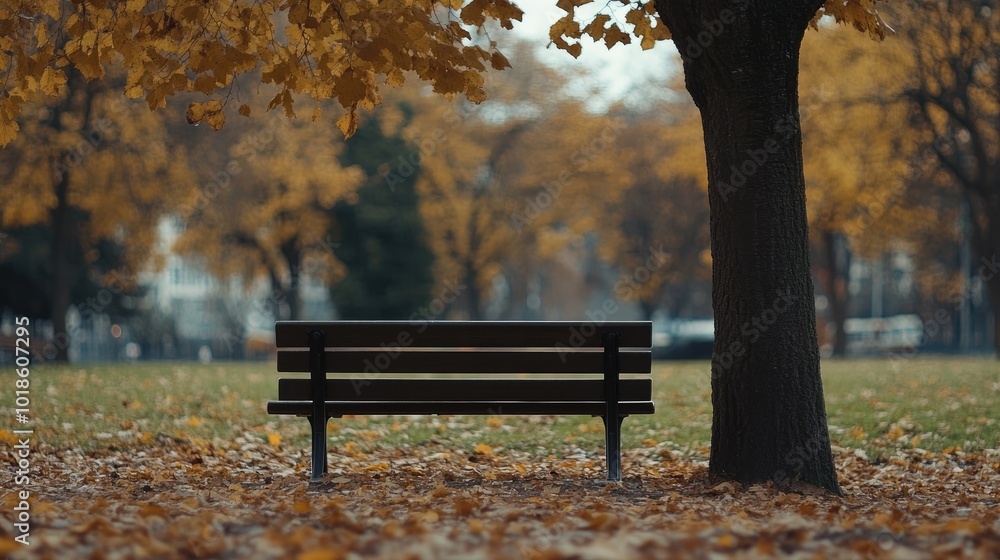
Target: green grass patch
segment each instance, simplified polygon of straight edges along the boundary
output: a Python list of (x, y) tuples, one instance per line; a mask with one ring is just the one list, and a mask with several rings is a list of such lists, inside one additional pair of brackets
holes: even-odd
[(831, 436), (834, 443), (847, 447), (860, 447), (877, 457), (894, 448), (909, 447), (938, 452), (954, 449), (969, 451), (997, 448), (1000, 443), (1000, 363), (990, 358), (970, 359), (931, 357), (894, 362), (867, 360), (834, 361), (823, 365), (823, 374)]
[[(308, 447), (308, 423), (302, 418), (267, 416), (264, 403), (276, 396), (278, 375), (272, 363), (191, 364), (187, 362), (37, 367), (31, 373), (31, 427), (35, 429), (35, 441), (58, 447), (87, 450), (157, 445), (158, 438), (233, 440), (240, 437), (279, 441), (286, 446)], [(833, 444), (863, 450), (877, 457), (899, 448), (919, 448), (938, 453), (955, 447), (967, 451), (998, 447), (1000, 431), (1000, 364), (992, 359), (921, 358), (894, 364), (885, 360), (824, 361), (823, 374)], [(446, 449), (471, 451), (480, 443), (498, 450), (518, 450), (542, 456), (567, 456), (582, 450), (589, 453), (603, 453), (603, 426), (600, 419), (581, 417), (454, 417), (362, 417), (331, 420), (330, 428), (331, 447), (355, 446), (363, 452), (380, 446), (397, 447), (439, 445)], [(654, 374), (655, 415), (629, 417), (624, 423), (624, 449), (658, 445), (695, 457), (707, 457), (711, 420), (708, 362), (657, 363)], [(14, 430), (14, 369), (6, 368), (0, 375), (4, 396), (0, 411)]]

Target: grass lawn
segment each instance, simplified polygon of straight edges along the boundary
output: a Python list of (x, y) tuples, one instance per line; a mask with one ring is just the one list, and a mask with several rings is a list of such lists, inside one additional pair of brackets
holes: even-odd
[[(58, 448), (113, 449), (152, 442), (156, 437), (230, 439), (241, 436), (283, 441), (285, 445), (308, 446), (308, 423), (300, 418), (267, 416), (264, 402), (276, 396), (277, 375), (272, 362), (215, 364), (159, 363), (38, 367), (31, 374), (31, 417), (38, 439)], [(998, 447), (1000, 434), (1000, 363), (991, 359), (960, 359), (931, 357), (895, 363), (885, 360), (831, 360), (822, 365), (831, 435), (834, 445), (862, 449), (874, 459), (900, 448), (915, 448), (935, 452), (958, 449), (973, 451)], [(353, 444), (363, 450), (439, 442), (471, 450), (477, 443), (544, 456), (573, 454), (575, 450), (603, 452), (603, 428), (600, 419), (581, 417), (455, 417), (362, 417), (331, 420), (331, 447)], [(711, 411), (707, 364), (702, 362), (662, 362), (654, 366), (655, 415), (634, 416), (625, 420), (624, 449), (659, 445), (693, 458), (707, 457), (710, 438)], [(7, 368), (0, 376), (2, 386), (14, 388), (13, 368)], [(12, 396), (0, 410), (7, 417), (13, 416)]]

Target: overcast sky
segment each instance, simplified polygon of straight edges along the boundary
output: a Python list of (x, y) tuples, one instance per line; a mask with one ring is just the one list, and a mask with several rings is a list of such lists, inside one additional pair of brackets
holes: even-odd
[[(679, 70), (679, 59), (671, 42), (659, 42), (652, 50), (642, 51), (638, 39), (627, 45), (618, 44), (609, 50), (602, 44), (596, 44), (586, 36), (583, 42), (583, 51), (578, 60), (554, 46), (544, 47), (548, 40), (549, 26), (566, 14), (555, 5), (555, 0), (523, 0), (515, 3), (524, 11), (523, 21), (514, 26), (513, 35), (540, 42), (539, 59), (554, 67), (561, 68), (577, 65), (589, 71), (592, 77), (579, 80), (574, 90), (582, 93), (595, 86), (601, 89), (607, 99), (620, 99), (627, 96), (633, 85), (657, 78), (663, 79)], [(586, 12), (581, 8), (576, 13), (583, 16), (577, 19), (585, 25), (590, 20), (585, 16), (596, 12), (595, 7)], [(603, 6), (604, 2), (597, 2), (596, 6)]]

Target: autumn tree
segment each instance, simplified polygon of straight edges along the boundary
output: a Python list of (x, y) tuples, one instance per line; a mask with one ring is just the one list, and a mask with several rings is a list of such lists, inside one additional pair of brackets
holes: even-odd
[(195, 168), (198, 186), (181, 206), (180, 216), (185, 222), (185, 229), (173, 249), (179, 252), (203, 259), (209, 271), (219, 278), (238, 277), (250, 286), (258, 278), (264, 278), (269, 286), (268, 302), (275, 317), (281, 319), (298, 319), (302, 317), (301, 284), (307, 276), (330, 284), (339, 273), (339, 264), (333, 254), (333, 242), (329, 236), (333, 208), (338, 202), (353, 200), (364, 175), (360, 168), (341, 165), (338, 158), (344, 147), (341, 135), (327, 123), (285, 119), (272, 114), (262, 126), (252, 126), (248, 120), (229, 128), (222, 137), (209, 131), (188, 134), (190, 149), (197, 154)]
[[(906, 107), (897, 99), (908, 73), (905, 66), (894, 63), (898, 42), (877, 44), (850, 30), (835, 28), (808, 35), (803, 43), (801, 79), (805, 171), (810, 232), (819, 258), (813, 267), (828, 302), (833, 330), (830, 342), (833, 355), (842, 357), (846, 352), (847, 339), (844, 326), (849, 308), (848, 265), (851, 254), (873, 259), (904, 242), (914, 229), (912, 223), (900, 220), (912, 216), (913, 202), (903, 200), (914, 151), (914, 136), (907, 120)], [(834, 65), (840, 65), (839, 73), (829, 72)]]
[[(942, 179), (955, 186), (970, 209), (971, 243), (980, 274), (988, 289), (994, 313), (994, 347), (1000, 356), (1000, 274), (995, 274), (997, 254), (1000, 249), (1000, 86), (1000, 3), (995, 0), (947, 0), (938, 2), (907, 1), (899, 4), (898, 14), (909, 24), (901, 34), (908, 48), (909, 56), (899, 61), (913, 69), (905, 96), (911, 103), (921, 128), (923, 145), (931, 150), (938, 180), (923, 183), (930, 187)], [(969, 296), (964, 285), (953, 296), (959, 303)]]
[[(624, 19), (647, 48), (671, 36), (682, 55), (687, 89), (701, 112), (708, 166), (714, 303), (716, 324), (711, 472), (745, 482), (798, 479), (837, 491), (822, 393), (811, 280), (797, 87), (800, 43), (808, 26), (824, 13), (880, 37), (886, 31), (872, 0), (748, 0), (736, 3), (729, 0), (628, 2)], [(71, 65), (88, 78), (101, 78), (103, 63), (117, 56), (128, 73), (125, 94), (146, 99), (152, 109), (164, 106), (166, 97), (179, 91), (224, 92), (221, 98), (190, 107), (189, 118), (220, 126), (241, 77), (261, 66), (261, 80), (280, 86), (270, 105), (294, 114), (294, 97), (336, 98), (347, 111), (337, 122), (347, 135), (357, 130), (357, 111), (380, 104), (380, 82), (400, 86), (409, 70), (444, 95), (462, 93), (473, 102), (484, 101), (484, 71), (509, 65), (487, 40), (474, 40), (470, 29), (482, 29), (489, 20), (509, 29), (522, 13), (510, 0), (487, 0), (398, 3), (179, 0), (166, 3), (28, 3), (0, 14), (1, 45), (9, 57), (0, 59), (0, 70), (13, 75), (0, 98), (0, 142), (8, 142), (16, 132), (14, 120), (28, 98), (39, 95)], [(581, 26), (574, 9), (588, 0), (559, 0), (567, 15), (553, 24), (550, 37), (557, 46), (577, 55), (582, 48), (577, 40), (584, 32), (610, 46), (631, 40), (621, 21), (604, 12)], [(57, 21), (68, 41), (60, 48), (38, 29)]]
[(156, 219), (172, 209), (175, 195), (183, 195), (187, 174), (184, 155), (167, 145), (161, 114), (153, 114), (108, 92), (108, 84), (86, 81), (79, 73), (71, 70), (58, 95), (47, 103), (34, 105), (19, 118), (20, 137), (0, 152), (0, 160), (4, 161), (3, 196), (5, 201), (0, 214), (0, 227), (21, 242), (20, 251), (6, 259), (18, 269), (14, 279), (33, 269), (45, 276), (22, 278), (20, 300), (41, 292), (35, 312), (44, 311), (51, 321), (55, 337), (43, 353), (52, 360), (67, 361), (71, 337), (66, 324), (66, 313), (75, 301), (85, 321), (95, 314), (106, 314), (114, 308), (115, 298), (134, 288), (156, 238)]
[[(627, 116), (627, 124), (616, 144), (615, 158), (628, 181), (613, 213), (615, 218), (599, 230), (614, 248), (610, 257), (626, 271), (645, 270), (640, 281), (618, 286), (616, 294), (636, 301), (647, 320), (665, 304), (673, 313), (685, 306), (692, 294), (694, 284), (708, 282), (710, 275), (708, 204), (706, 198), (705, 160), (700, 125), (686, 106), (675, 103)], [(648, 260), (655, 254), (657, 261)]]
[[(798, 97), (799, 52), (804, 33), (825, 3), (820, 0), (791, 3), (775, 0), (760, 0), (736, 4), (720, 1), (692, 3), (662, 0), (655, 4), (682, 56), (687, 88), (701, 112), (708, 160), (715, 327), (712, 386), (713, 420), (710, 471), (744, 481), (797, 479), (833, 490), (839, 490), (830, 447), (820, 373), (810, 265)], [(884, 27), (869, 4), (829, 2), (824, 12), (880, 35)]]
[[(624, 122), (589, 113), (581, 104), (551, 95), (565, 85), (565, 78), (536, 60), (524, 45), (515, 45), (511, 54), (516, 66), (497, 83), (490, 100), (477, 107), (410, 93), (415, 113), (404, 132), (417, 147), (421, 170), (418, 182), (422, 213), (437, 260), (436, 267), (439, 284), (462, 286), (453, 308), (472, 320), (484, 319), (494, 280), (503, 277), (512, 292), (506, 308), (498, 311), (504, 318), (515, 318), (522, 310), (513, 308), (525, 301), (528, 281), (544, 264), (585, 233), (600, 231), (606, 225), (612, 201), (619, 199), (627, 177), (617, 167), (616, 153)], [(387, 180), (400, 174), (402, 163), (397, 162)]]
[[(346, 273), (329, 287), (338, 316), (344, 319), (408, 319), (431, 301), (431, 292), (434, 285), (433, 266), (434, 257), (429, 247), (419, 209), (419, 197), (415, 187), (421, 171), (418, 148), (406, 142), (399, 134), (399, 128), (374, 117), (360, 126), (357, 133), (348, 140), (340, 159), (344, 166), (355, 165), (365, 172), (366, 180), (358, 189), (356, 201), (343, 201), (332, 207), (331, 240), (334, 253), (344, 266)], [(405, 117), (406, 107), (400, 108)]]

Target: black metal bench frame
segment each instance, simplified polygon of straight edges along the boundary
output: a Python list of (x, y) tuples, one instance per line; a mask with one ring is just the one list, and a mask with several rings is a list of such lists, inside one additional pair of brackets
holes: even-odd
[[(620, 374), (649, 374), (651, 370), (651, 323), (641, 321), (605, 323), (554, 321), (514, 322), (433, 321), (429, 322), (339, 321), (327, 322), (281, 321), (275, 325), (278, 372), (309, 373), (309, 378), (280, 378), (277, 400), (267, 402), (267, 413), (309, 417), (312, 437), (312, 481), (319, 481), (327, 471), (327, 420), (348, 415), (580, 415), (601, 416), (605, 424), (607, 481), (621, 481), (621, 423), (628, 415), (654, 413), (650, 377), (620, 379)], [(520, 377), (500, 379), (420, 378), (409, 374), (514, 374)], [(566, 374), (603, 374), (602, 378), (539, 379), (536, 374), (559, 376)], [(404, 375), (408, 378), (383, 379), (381, 375)], [(341, 376), (328, 378), (327, 373)]]

